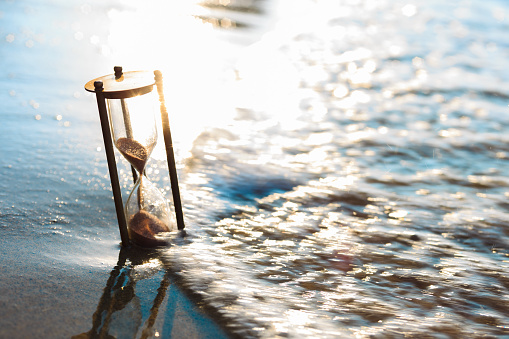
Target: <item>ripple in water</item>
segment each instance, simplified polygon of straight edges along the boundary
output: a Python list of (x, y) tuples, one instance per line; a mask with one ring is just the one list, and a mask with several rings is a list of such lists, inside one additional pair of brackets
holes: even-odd
[[(251, 88), (251, 97), (237, 103), (238, 118), (234, 124), (204, 133), (195, 143), (184, 178), (188, 223), (198, 225), (190, 243), (170, 249), (164, 256), (181, 275), (183, 283), (219, 313), (220, 320), (235, 334), (244, 337), (348, 337), (451, 336), (498, 336), (509, 332), (507, 240), (509, 236), (508, 192), (508, 119), (509, 73), (504, 66), (508, 50), (503, 35), (509, 9), (499, 2), (409, 3), (398, 1), (302, 2), (291, 3), (292, 11), (308, 16), (288, 16), (250, 52), (276, 55), (264, 82), (259, 83), (256, 58), (248, 55), (238, 61), (238, 88)], [(290, 75), (297, 80), (293, 89), (267, 91), (268, 81), (283, 83)], [(292, 94), (284, 109), (270, 99), (272, 95)], [(250, 182), (258, 187), (267, 188), (254, 191)], [(285, 72), (278, 73), (280, 61)], [(209, 216), (218, 221), (211, 226)]]

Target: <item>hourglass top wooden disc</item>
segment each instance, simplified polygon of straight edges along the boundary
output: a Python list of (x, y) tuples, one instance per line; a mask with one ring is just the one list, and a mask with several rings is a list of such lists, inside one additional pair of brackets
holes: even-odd
[(112, 99), (123, 99), (145, 94), (151, 92), (155, 83), (154, 74), (148, 71), (132, 71), (130, 72), (124, 72), (120, 74), (122, 76), (117, 76), (114, 74), (104, 76), (88, 81), (85, 86), (85, 89), (90, 92), (96, 92), (95, 85), (95, 81), (101, 81), (103, 85), (103, 93), (105, 98)]

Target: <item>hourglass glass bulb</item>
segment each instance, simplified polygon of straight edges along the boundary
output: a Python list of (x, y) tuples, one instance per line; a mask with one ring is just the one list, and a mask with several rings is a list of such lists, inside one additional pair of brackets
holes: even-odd
[(171, 213), (165, 198), (162, 194), (145, 176), (141, 176), (138, 180), (126, 204), (126, 213), (128, 217), (129, 234), (134, 243), (146, 247), (152, 247), (166, 244), (165, 236), (168, 236), (172, 229)]
[(138, 174), (135, 185), (126, 203), (125, 208), (129, 237), (133, 243), (145, 247), (165, 246), (169, 233), (172, 229), (171, 214), (166, 198), (144, 175), (144, 170), (157, 141), (157, 133), (156, 122), (154, 113), (156, 108), (154, 97), (151, 93), (145, 95), (117, 100), (108, 100), (108, 104), (115, 143), (116, 147)]
[[(169, 152), (168, 139), (171, 147), (171, 139), (167, 114), (162, 93), (162, 76), (160, 71), (151, 72), (141, 71), (123, 72), (122, 67), (116, 66), (114, 75), (107, 75), (90, 81), (84, 86), (87, 91), (96, 93), (113, 191), (117, 215), (123, 244), (127, 244), (130, 240), (142, 246), (156, 246), (164, 244), (164, 238), (168, 239), (168, 232), (172, 231), (175, 227), (167, 200), (164, 195), (156, 189), (144, 175), (146, 165), (155, 146), (157, 138), (156, 113), (160, 113), (163, 122), (162, 126), (166, 148), (171, 186), (177, 189), (171, 193), (180, 212), (176, 211), (179, 222), (179, 229), (183, 229), (182, 210), (180, 202), (173, 151)], [(111, 147), (111, 138), (118, 150), (131, 165), (135, 186), (128, 198), (123, 214), (121, 210), (122, 198), (114, 156)]]

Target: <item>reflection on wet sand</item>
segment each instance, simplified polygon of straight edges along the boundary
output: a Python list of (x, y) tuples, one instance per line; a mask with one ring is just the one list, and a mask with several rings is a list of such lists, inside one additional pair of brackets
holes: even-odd
[(157, 250), (148, 250), (135, 247), (120, 249), (118, 263), (111, 272), (95, 312), (92, 317), (92, 328), (87, 332), (71, 337), (75, 339), (98, 338), (145, 338), (160, 337), (164, 338), (190, 336), (198, 338), (207, 337), (221, 338), (225, 337), (221, 330), (209, 319), (199, 312), (195, 308), (182, 294), (171, 277), (171, 271), (164, 267)]

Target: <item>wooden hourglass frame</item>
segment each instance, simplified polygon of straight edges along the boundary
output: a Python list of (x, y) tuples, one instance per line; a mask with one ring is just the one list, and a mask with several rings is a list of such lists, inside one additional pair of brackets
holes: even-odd
[[(123, 247), (129, 246), (130, 238), (136, 243), (141, 244), (136, 239), (136, 234), (128, 231), (128, 222), (126, 214), (133, 194), (140, 210), (144, 198), (143, 191), (151, 188), (148, 179), (143, 180), (143, 170), (155, 143), (157, 136), (150, 145), (145, 147), (140, 144), (132, 137), (131, 122), (126, 102), (128, 100), (135, 100), (152, 92), (155, 84), (159, 100), (159, 106), (168, 167), (176, 220), (178, 230), (183, 230), (185, 226), (183, 216), (179, 187), (168, 115), (164, 99), (162, 75), (160, 71), (149, 72), (145, 71), (123, 72), (121, 67), (116, 66), (113, 74), (91, 80), (85, 85), (85, 89), (96, 94), (101, 126), (117, 217)], [(122, 199), (113, 144), (112, 132), (114, 128), (113, 118), (108, 115), (106, 99), (111, 112), (113, 106), (117, 105), (122, 112), (125, 125), (126, 138), (118, 138), (115, 134), (116, 147), (131, 164), (132, 173), (135, 186), (127, 202), (125, 212)], [(141, 243), (142, 246), (159, 245), (161, 242)], [(142, 219), (147, 216), (138, 214), (134, 218)], [(144, 219), (140, 221), (147, 226), (150, 222)]]

